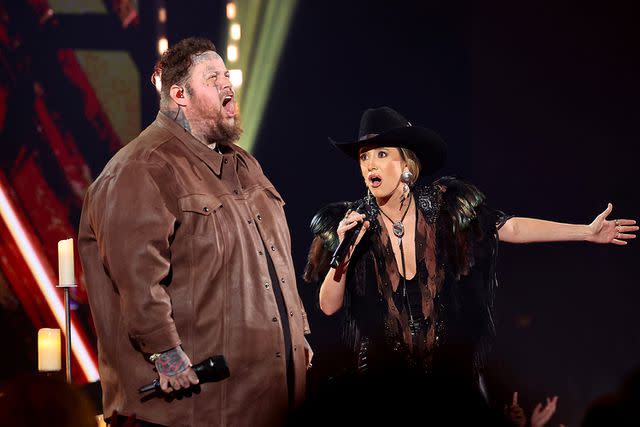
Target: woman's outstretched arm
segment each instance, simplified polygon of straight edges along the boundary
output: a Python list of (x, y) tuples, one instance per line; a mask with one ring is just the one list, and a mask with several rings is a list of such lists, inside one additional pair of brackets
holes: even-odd
[(518, 217), (511, 218), (498, 230), (499, 240), (514, 243), (552, 242), (557, 241), (584, 241), (609, 244), (626, 245), (628, 240), (636, 238), (635, 232), (639, 230), (635, 220), (627, 219), (607, 220), (613, 208), (610, 202), (607, 208), (601, 213), (588, 225), (562, 223), (530, 218)]

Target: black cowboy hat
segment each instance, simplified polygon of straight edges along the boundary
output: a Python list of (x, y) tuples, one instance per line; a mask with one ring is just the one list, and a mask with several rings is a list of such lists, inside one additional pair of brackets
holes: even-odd
[(380, 146), (403, 147), (409, 149), (414, 152), (420, 161), (422, 172), (426, 175), (431, 175), (444, 165), (446, 158), (446, 144), (442, 138), (430, 129), (413, 125), (401, 115), (390, 107), (368, 108), (361, 117), (358, 140), (350, 142), (338, 142), (328, 138), (335, 146), (351, 157), (357, 159), (361, 146)]

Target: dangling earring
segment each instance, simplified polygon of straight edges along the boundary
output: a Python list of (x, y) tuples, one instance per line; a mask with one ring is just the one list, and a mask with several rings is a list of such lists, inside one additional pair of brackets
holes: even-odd
[(402, 195), (400, 199), (400, 209), (401, 211), (404, 206), (405, 201), (408, 199), (409, 190), (409, 186), (405, 183), (404, 185), (403, 183), (403, 188)]
[(400, 179), (403, 184), (403, 193), (400, 202), (400, 208), (401, 210), (403, 206), (408, 197), (410, 189), (408, 184), (410, 183), (413, 177), (413, 174), (407, 169), (405, 169), (402, 173)]
[(369, 188), (367, 188), (367, 203), (370, 204), (371, 204), (372, 196), (372, 194)]

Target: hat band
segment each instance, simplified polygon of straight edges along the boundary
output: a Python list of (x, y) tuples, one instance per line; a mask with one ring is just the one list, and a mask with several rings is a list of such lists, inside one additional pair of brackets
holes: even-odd
[[(366, 134), (358, 139), (358, 141), (362, 141), (370, 139), (375, 137), (379, 135), (378, 133), (369, 133), (371, 134)], [(403, 126), (398, 127), (400, 128), (405, 127), (412, 127), (412, 125), (411, 123), (407, 121), (407, 123)]]
[(371, 139), (379, 135), (380, 134), (372, 133), (371, 134), (367, 134), (361, 137), (360, 137), (358, 141), (362, 141), (366, 140)]

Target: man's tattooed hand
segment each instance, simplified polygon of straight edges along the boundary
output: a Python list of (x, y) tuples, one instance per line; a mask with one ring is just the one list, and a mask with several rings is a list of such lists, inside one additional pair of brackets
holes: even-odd
[(175, 348), (162, 353), (155, 360), (155, 365), (159, 375), (161, 389), (167, 393), (177, 390), (189, 388), (199, 382), (196, 374), (191, 368), (190, 360), (183, 350), (179, 346)]
[(162, 353), (159, 356), (155, 361), (156, 370), (160, 373), (169, 376), (173, 376), (187, 369), (190, 365), (190, 361), (188, 357), (179, 346), (177, 347)]

